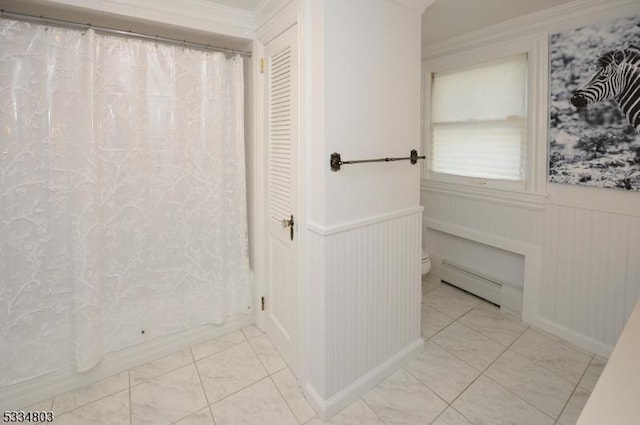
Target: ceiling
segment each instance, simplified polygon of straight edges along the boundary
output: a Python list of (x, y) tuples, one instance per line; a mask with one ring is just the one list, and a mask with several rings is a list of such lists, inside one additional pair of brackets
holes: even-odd
[(422, 44), (424, 45), (475, 30), (562, 4), (572, 0), (444, 0), (439, 0), (426, 9), (422, 17)]
[[(422, 18), (422, 45), (465, 33), (521, 16), (565, 3), (572, 0), (442, 0), (438, 0), (427, 8)], [(260, 0), (206, 0), (216, 3), (248, 11), (254, 11)]]

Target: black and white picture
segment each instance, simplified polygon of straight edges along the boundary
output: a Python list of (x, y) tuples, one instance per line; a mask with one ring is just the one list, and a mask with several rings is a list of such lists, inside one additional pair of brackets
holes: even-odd
[(576, 29), (552, 34), (550, 42), (550, 99), (549, 158), (549, 182), (640, 191), (640, 75), (640, 17), (629, 17)]

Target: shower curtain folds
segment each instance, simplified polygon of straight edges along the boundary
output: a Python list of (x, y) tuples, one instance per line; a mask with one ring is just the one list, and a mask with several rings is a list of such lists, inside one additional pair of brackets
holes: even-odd
[(205, 323), (221, 323), (234, 314), (248, 314), (250, 306), (243, 115), (243, 67), (241, 58), (151, 42), (1, 19), (0, 36), (0, 341), (0, 387), (72, 365), (82, 372), (95, 366), (105, 353)]

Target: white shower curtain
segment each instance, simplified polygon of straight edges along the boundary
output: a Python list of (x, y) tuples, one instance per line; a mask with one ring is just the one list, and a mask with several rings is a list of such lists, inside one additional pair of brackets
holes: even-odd
[(0, 347), (0, 387), (69, 365), (83, 372), (99, 362), (102, 354), (203, 323), (220, 323), (233, 314), (250, 312), (243, 120), (243, 70), (241, 58), (138, 40), (43, 26), (3, 19), (0, 37)]

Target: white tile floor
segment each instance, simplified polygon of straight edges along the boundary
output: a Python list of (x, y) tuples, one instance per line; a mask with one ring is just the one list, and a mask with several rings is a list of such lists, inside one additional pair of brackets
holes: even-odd
[[(527, 326), (516, 318), (477, 298), (451, 286), (424, 280), (423, 284), (422, 333), (426, 341), (425, 349), (416, 360), (408, 364), (327, 422), (336, 425), (389, 425), (412, 424), (454, 425), (574, 425), (601, 372), (606, 361), (553, 336)], [(170, 425), (273, 425), (322, 424), (302, 394), (293, 375), (266, 336), (255, 327), (249, 327), (106, 379), (90, 386), (61, 395), (33, 406), (29, 410), (54, 410), (57, 424)]]

